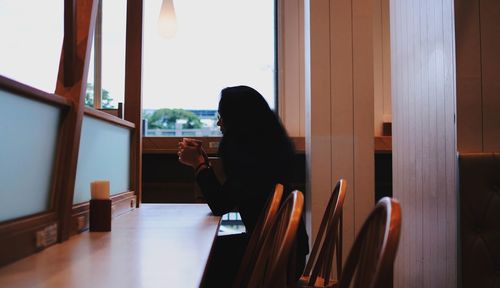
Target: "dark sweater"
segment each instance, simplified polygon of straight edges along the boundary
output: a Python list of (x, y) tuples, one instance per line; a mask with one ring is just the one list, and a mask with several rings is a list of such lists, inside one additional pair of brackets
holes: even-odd
[[(221, 215), (233, 211), (238, 211), (240, 215), (248, 233), (252, 233), (260, 214), (265, 206), (270, 196), (274, 191), (277, 182), (261, 174), (262, 170), (254, 169), (254, 170), (243, 168), (247, 172), (242, 174), (238, 173), (239, 178), (233, 173), (233, 177), (229, 177), (222, 185), (218, 180), (212, 169), (204, 169), (197, 175), (197, 181), (205, 198), (207, 203), (215, 215)], [(297, 255), (305, 255), (309, 253), (308, 238), (303, 219), (302, 219), (297, 233)], [(292, 190), (284, 182), (285, 187), (284, 200)]]

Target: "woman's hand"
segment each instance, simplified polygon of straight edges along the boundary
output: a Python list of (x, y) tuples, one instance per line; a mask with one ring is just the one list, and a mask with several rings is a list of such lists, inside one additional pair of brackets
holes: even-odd
[(196, 140), (188, 138), (184, 138), (182, 142), (179, 142), (178, 148), (179, 147), (178, 151), (179, 161), (183, 164), (193, 167), (195, 169), (203, 163), (208, 163), (208, 158), (206, 153), (202, 147), (201, 141)]

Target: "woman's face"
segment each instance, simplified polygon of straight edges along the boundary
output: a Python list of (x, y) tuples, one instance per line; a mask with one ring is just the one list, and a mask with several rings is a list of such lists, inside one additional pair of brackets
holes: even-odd
[(225, 131), (224, 124), (223, 120), (220, 114), (218, 112), (217, 115), (217, 123), (216, 123), (220, 128), (221, 133), (224, 134)]

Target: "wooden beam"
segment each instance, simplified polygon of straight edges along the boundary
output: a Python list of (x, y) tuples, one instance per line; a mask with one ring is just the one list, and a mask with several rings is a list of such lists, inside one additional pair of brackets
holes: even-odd
[[(84, 101), (90, 56), (91, 46), (97, 10), (97, 0), (91, 1), (77, 1), (75, 6), (76, 20), (76, 28), (73, 36), (76, 40), (76, 47), (75, 62), (73, 68), (75, 80), (71, 86), (65, 86), (66, 64), (66, 60), (63, 55), (60, 62), (58, 78), (56, 89), (56, 94), (64, 97), (72, 101), (74, 105), (67, 117), (63, 120), (63, 130), (65, 143), (62, 146), (62, 167), (67, 168), (62, 170), (57, 180), (60, 193), (59, 210), (60, 227), (58, 240), (61, 242), (69, 238), (72, 205), (75, 182), (81, 130), (84, 107)], [(67, 43), (72, 37), (64, 38), (64, 43), (63, 47), (69, 47)]]
[(116, 116), (114, 116), (105, 112), (88, 107), (84, 107), (84, 114), (85, 114), (94, 118), (105, 121), (112, 124), (124, 127), (129, 129), (133, 129), (135, 128), (135, 124), (131, 122), (122, 119)]

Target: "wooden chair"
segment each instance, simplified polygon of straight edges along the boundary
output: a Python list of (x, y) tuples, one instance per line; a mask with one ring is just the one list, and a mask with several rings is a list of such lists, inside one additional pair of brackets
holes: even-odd
[(380, 200), (363, 225), (348, 256), (344, 270), (341, 275), (338, 288), (347, 288), (354, 279), (353, 288), (373, 288), (392, 287), (392, 269), (396, 254), (399, 241), (401, 226), (401, 209), (398, 201), (385, 196)]
[(261, 215), (251, 236), (241, 263), (238, 273), (237, 273), (233, 287), (244, 287), (248, 281), (248, 272), (253, 269), (259, 252), (265, 239), (265, 237), (269, 232), (272, 223), (276, 217), (278, 209), (279, 209), (284, 189), (283, 184), (276, 184), (274, 192), (272, 196), (269, 200), (266, 207)]
[(331, 279), (332, 266), (334, 259), (334, 250), (336, 253), (336, 265), (337, 279), (342, 272), (342, 210), (347, 188), (347, 181), (344, 179), (340, 179), (332, 192), (327, 206), (323, 215), (319, 230), (314, 243), (303, 273), (298, 283), (297, 287), (335, 287), (337, 280)]
[(264, 241), (259, 253), (253, 269), (248, 272), (250, 277), (247, 285), (239, 286), (252, 288), (261, 287), (265, 288), (276, 287), (286, 287), (290, 283), (287, 279), (287, 273), (288, 261), (291, 254), (294, 241), (295, 241), (300, 220), (302, 215), (304, 199), (302, 192), (294, 190), (286, 199), (281, 206), (275, 219), (272, 224), (269, 232)]

